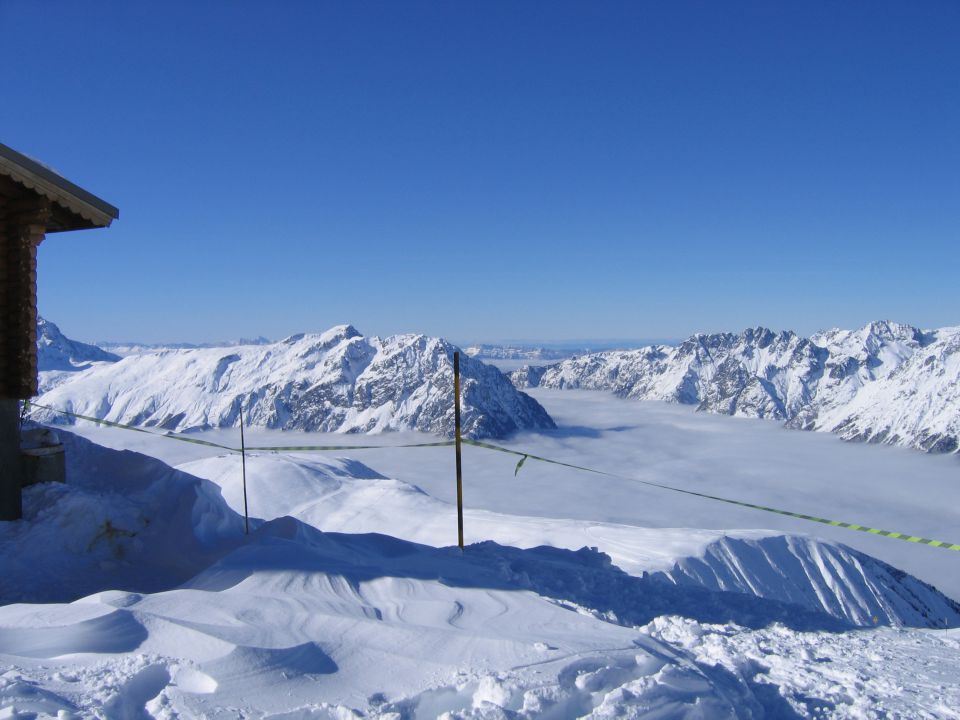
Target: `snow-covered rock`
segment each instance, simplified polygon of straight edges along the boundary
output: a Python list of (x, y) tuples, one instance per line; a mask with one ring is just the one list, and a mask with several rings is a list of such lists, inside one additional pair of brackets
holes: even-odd
[(747, 329), (741, 333), (697, 334), (676, 346), (657, 345), (629, 351), (612, 351), (579, 356), (547, 367), (519, 369), (510, 376), (517, 387), (576, 388), (608, 390), (622, 397), (693, 404), (708, 412), (785, 421), (789, 427), (837, 432), (846, 439), (908, 446), (932, 452), (956, 452), (960, 443), (960, 326), (927, 331), (891, 322), (873, 322), (857, 331), (829, 330), (805, 339), (792, 332), (774, 332), (765, 328)]
[[(178, 430), (237, 426), (242, 408), (245, 423), (267, 427), (310, 431), (373, 432), (388, 430), (415, 430), (451, 436), (454, 424), (452, 356), (456, 348), (442, 339), (410, 334), (384, 338), (363, 336), (347, 324), (318, 335), (296, 335), (275, 344), (168, 351), (127, 357), (112, 365), (95, 368), (41, 396), (37, 403), (116, 422)], [(550, 429), (555, 425), (544, 409), (533, 399), (515, 389), (499, 371), (465, 355), (461, 359), (463, 433), (472, 437), (501, 437), (522, 429)], [(59, 416), (41, 411), (36, 417), (46, 421), (65, 421)]]
[(44, 392), (69, 379), (73, 374), (90, 368), (96, 364), (116, 362), (121, 358), (96, 346), (72, 340), (66, 337), (55, 324), (39, 316), (37, 322), (37, 345), (40, 392)]

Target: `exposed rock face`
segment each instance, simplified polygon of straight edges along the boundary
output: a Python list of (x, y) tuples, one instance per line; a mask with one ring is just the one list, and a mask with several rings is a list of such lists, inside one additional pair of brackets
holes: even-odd
[[(112, 365), (95, 368), (41, 396), (39, 403), (112, 421), (178, 430), (236, 426), (241, 407), (246, 423), (268, 427), (311, 431), (372, 432), (387, 430), (416, 430), (450, 436), (454, 427), (452, 358), (455, 348), (444, 340), (411, 334), (384, 338), (364, 337), (351, 326), (339, 326), (319, 335), (296, 335), (274, 344), (164, 351), (128, 357)], [(461, 357), (463, 432), (472, 437), (501, 437), (522, 429), (549, 429), (556, 426), (539, 403), (513, 387), (499, 371), (465, 355)]]
[(693, 336), (676, 347), (659, 345), (628, 351), (613, 351), (580, 356), (550, 366), (517, 370), (510, 376), (517, 387), (579, 388), (609, 390), (622, 397), (694, 404), (708, 412), (780, 420), (795, 428), (834, 431), (846, 439), (909, 446), (931, 452), (956, 452), (960, 435), (960, 327), (927, 331), (891, 322), (874, 322), (856, 331), (830, 330), (805, 339), (792, 332), (774, 332), (765, 328), (748, 329), (739, 334), (725, 333)]

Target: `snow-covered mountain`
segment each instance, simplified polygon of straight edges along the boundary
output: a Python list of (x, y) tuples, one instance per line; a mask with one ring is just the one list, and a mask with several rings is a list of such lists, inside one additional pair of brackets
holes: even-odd
[[(95, 368), (39, 397), (39, 404), (119, 422), (178, 430), (237, 426), (241, 408), (247, 424), (276, 428), (312, 431), (373, 432), (388, 430), (415, 430), (450, 436), (454, 425), (452, 356), (455, 348), (444, 340), (411, 334), (384, 338), (364, 337), (350, 325), (335, 327), (319, 335), (296, 335), (274, 344), (167, 351), (127, 357), (112, 365)], [(552, 419), (536, 401), (515, 389), (501, 372), (465, 355), (461, 361), (464, 434), (473, 437), (500, 437), (522, 429), (553, 429)], [(48, 421), (64, 421), (53, 414), (37, 415)]]
[(41, 393), (46, 391), (70, 378), (73, 374), (90, 368), (95, 364), (116, 362), (121, 358), (96, 346), (72, 340), (66, 337), (55, 324), (39, 316), (37, 322), (37, 340), (39, 383)]
[(37, 329), (38, 368), (41, 371), (56, 370), (74, 371), (88, 369), (93, 362), (116, 362), (121, 358), (117, 355), (105, 351), (99, 347), (69, 339), (60, 330), (56, 324), (38, 316)]
[(709, 412), (786, 421), (788, 427), (832, 431), (846, 439), (908, 446), (931, 452), (956, 452), (960, 438), (960, 326), (927, 331), (892, 322), (874, 322), (856, 331), (829, 330), (805, 339), (792, 332), (776, 332), (760, 327), (738, 333), (696, 334), (677, 346), (656, 345), (628, 351), (611, 351), (575, 357), (549, 366), (517, 369), (511, 376), (516, 387), (576, 388), (609, 390), (622, 397), (694, 404)]

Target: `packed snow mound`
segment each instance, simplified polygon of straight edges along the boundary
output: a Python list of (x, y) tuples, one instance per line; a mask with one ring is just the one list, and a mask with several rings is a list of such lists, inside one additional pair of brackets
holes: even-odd
[[(444, 340), (417, 335), (400, 335), (383, 338), (362, 336), (351, 326), (337, 326), (320, 335), (297, 335), (274, 344), (170, 351), (128, 357), (113, 365), (95, 368), (41, 396), (38, 403), (111, 421), (180, 431), (238, 426), (241, 408), (246, 423), (273, 428), (310, 431), (371, 433), (389, 430), (414, 430), (450, 436), (454, 427), (452, 357), (456, 348)], [(535, 400), (516, 390), (501, 372), (465, 355), (461, 359), (462, 422), (465, 435), (472, 437), (502, 437), (516, 431), (554, 428), (553, 420)], [(63, 417), (41, 411), (36, 417), (44, 421), (66, 421)]]
[(37, 346), (40, 392), (44, 392), (69, 379), (73, 374), (90, 368), (96, 364), (116, 362), (121, 358), (96, 346), (72, 340), (66, 337), (55, 324), (38, 316), (37, 323)]
[[(589, 545), (629, 575), (642, 577), (651, 572), (651, 582), (644, 584), (645, 605), (637, 601), (629, 611), (640, 615), (639, 625), (662, 613), (687, 614), (692, 595), (667, 589), (664, 584), (757, 597), (804, 608), (811, 613), (823, 613), (856, 626), (892, 625), (919, 627), (960, 626), (960, 606), (932, 587), (876, 559), (842, 545), (805, 537), (762, 531), (725, 532), (679, 528), (642, 528), (619, 524), (509, 515), (467, 508), (464, 514), (469, 543), (475, 538), (525, 549), (549, 546), (576, 551)], [(289, 455), (255, 454), (246, 456), (249, 514), (263, 521), (290, 515), (323, 532), (383, 532), (398, 538), (440, 547), (455, 541), (456, 507), (431, 497), (412, 484), (384, 477), (355, 460)], [(216, 483), (233, 510), (242, 511), (244, 503), (240, 457), (222, 456), (185, 463), (178, 468)], [(737, 622), (751, 624), (744, 614)], [(710, 621), (730, 619), (720, 614)], [(541, 550), (537, 561), (543, 562), (545, 550)]]
[(70, 600), (107, 587), (150, 592), (186, 581), (240, 541), (243, 531), (242, 519), (224, 503), (218, 487), (139, 453), (111, 450), (61, 430), (67, 461), (67, 482), (36, 485), (23, 489), (24, 516), (22, 521), (0, 523), (0, 603)]
[(873, 322), (857, 331), (829, 330), (807, 339), (790, 332), (776, 332), (760, 327), (739, 333), (696, 334), (677, 346), (657, 345), (629, 351), (611, 351), (580, 356), (549, 366), (517, 369), (511, 376), (516, 387), (575, 388), (609, 390), (622, 397), (693, 404), (708, 412), (784, 421), (791, 427), (835, 432), (845, 439), (909, 446), (931, 452), (956, 452), (960, 446), (960, 326), (927, 331), (892, 322)]

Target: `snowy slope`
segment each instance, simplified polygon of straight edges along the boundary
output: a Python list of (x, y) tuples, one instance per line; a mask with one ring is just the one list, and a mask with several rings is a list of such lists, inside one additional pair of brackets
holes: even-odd
[(119, 356), (105, 351), (99, 347), (72, 340), (66, 337), (55, 324), (38, 316), (37, 325), (37, 345), (40, 388), (41, 393), (69, 379), (75, 373), (89, 368), (98, 363), (112, 363), (120, 360)]
[(727, 536), (714, 541), (698, 556), (683, 558), (669, 572), (657, 573), (680, 585), (743, 593), (790, 603), (825, 612), (860, 626), (886, 624), (937, 627), (954, 626), (960, 618), (960, 605), (944, 596), (929, 585), (875, 558), (847, 547), (800, 536), (776, 536), (758, 540), (731, 537)]
[(695, 335), (676, 347), (660, 345), (629, 351), (614, 351), (580, 356), (546, 367), (520, 369), (511, 375), (517, 387), (606, 389), (622, 397), (694, 404), (709, 412), (786, 421), (789, 427), (833, 431), (848, 439), (908, 446), (932, 452), (955, 452), (960, 441), (960, 327), (926, 331), (890, 322), (874, 322), (856, 331), (831, 330), (804, 339), (791, 332), (776, 333), (764, 328), (749, 329), (739, 334)]
[[(937, 627), (960, 625), (960, 606), (928, 585), (888, 565), (845, 546), (804, 537), (779, 535), (770, 531), (723, 532), (677, 528), (650, 529), (611, 523), (530, 517), (467, 509), (464, 521), (473, 536), (525, 549), (545, 545), (574, 550), (589, 545), (608, 555), (618, 567), (637, 577), (652, 571), (653, 578), (682, 586), (733, 592), (801, 606), (861, 626), (884, 624)], [(440, 547), (455, 539), (456, 508), (428, 495), (412, 484), (383, 477), (358, 461), (289, 455), (256, 454), (247, 456), (248, 500), (251, 516), (268, 520), (289, 515), (326, 532), (384, 532), (393, 536)], [(235, 456), (219, 456), (183, 464), (178, 469), (216, 483), (233, 510), (243, 511), (240, 459)], [(673, 593), (659, 606), (664, 613), (669, 606), (677, 613), (683, 602)], [(647, 587), (644, 591), (648, 598), (668, 591)]]
[[(37, 569), (9, 564), (25, 525), (48, 554), (64, 548), (74, 562), (62, 561), (60, 581), (67, 587), (91, 571), (82, 548), (106, 517), (120, 528), (133, 506), (149, 515), (155, 536), (117, 536), (98, 578), (100, 591), (68, 604), (13, 604), (0, 607), (0, 717), (101, 717), (472, 718), (668, 717), (672, 718), (861, 717), (955, 717), (960, 698), (957, 632), (885, 628), (852, 632), (845, 621), (822, 612), (737, 592), (720, 592), (655, 576), (638, 577), (622, 572), (597, 550), (520, 549), (487, 542), (465, 548), (435, 548), (383, 535), (324, 533), (290, 516), (258, 524), (248, 539), (239, 534), (239, 519), (210, 484), (133, 453), (118, 453), (67, 437), (75, 461), (57, 502), (18, 523), (0, 523), (0, 538), (14, 542), (0, 556), (4, 582), (18, 584)], [(275, 457), (279, 478), (296, 478), (299, 484), (262, 492), (255, 500), (300, 504), (318, 489), (323, 497), (349, 496), (384, 480), (355, 461)], [(74, 494), (99, 493), (101, 515), (78, 511)], [(169, 570), (172, 559), (201, 568), (184, 584)], [(35, 511), (49, 487), (26, 490)], [(840, 562), (833, 577), (840, 583), (849, 567)], [(139, 587), (153, 573), (154, 593)], [(394, 500), (381, 491), (384, 514)]]
[[(578, 717), (603, 706), (619, 715), (633, 707), (668, 717), (759, 717), (764, 708), (743, 678), (692, 661), (692, 656), (637, 629), (623, 626), (588, 608), (517, 588), (490, 557), (436, 550), (376, 535), (356, 536), (321, 534), (288, 518), (266, 525), (247, 543), (181, 588), (153, 595), (107, 592), (68, 605), (0, 607), (0, 659), (7, 669), (0, 683), (0, 700), (23, 712), (83, 712), (109, 717), (213, 717), (276, 716), (306, 718), (378, 717), (431, 719), (453, 711), (457, 717)], [(577, 559), (555, 561), (548, 569), (559, 585), (577, 576)]]
[(0, 603), (70, 600), (98, 590), (119, 587), (148, 591), (173, 586), (189, 579), (239, 542), (243, 531), (242, 520), (226, 506), (217, 487), (140, 453), (107, 449), (67, 432), (57, 432), (66, 448), (67, 484), (45, 483), (24, 489), (24, 521), (0, 523), (0, 563), (4, 580), (0, 585)]
[[(95, 368), (41, 396), (38, 403), (113, 421), (178, 430), (237, 426), (241, 408), (247, 424), (275, 428), (317, 431), (358, 432), (411, 429), (449, 436), (453, 430), (453, 346), (443, 340), (419, 335), (400, 335), (384, 338), (361, 336), (352, 326), (339, 326), (319, 335), (296, 335), (275, 344), (237, 347), (180, 350), (128, 357), (110, 366)], [(521, 429), (547, 429), (555, 426), (540, 404), (515, 389), (498, 370), (464, 355), (461, 362), (464, 433), (474, 437), (501, 437)], [(56, 422), (59, 417), (41, 412), (36, 418)]]

